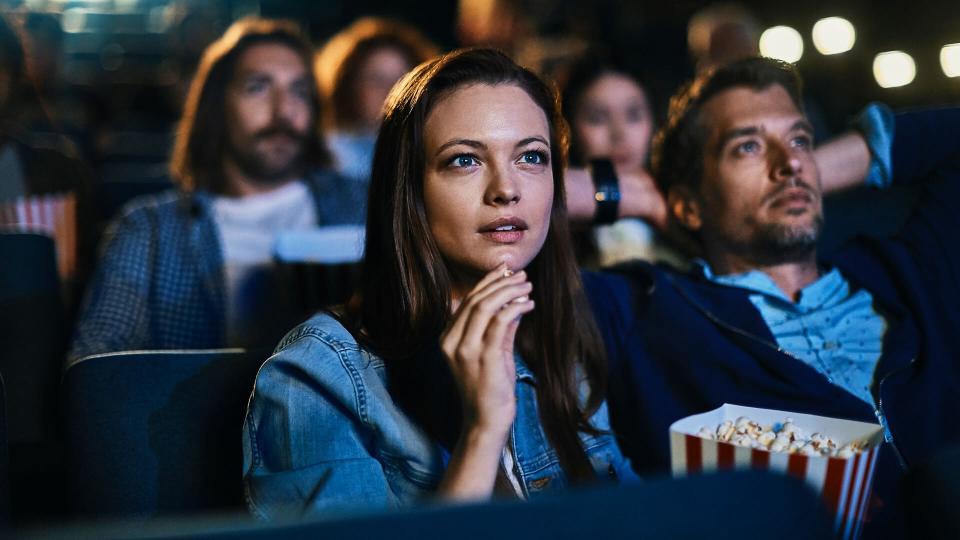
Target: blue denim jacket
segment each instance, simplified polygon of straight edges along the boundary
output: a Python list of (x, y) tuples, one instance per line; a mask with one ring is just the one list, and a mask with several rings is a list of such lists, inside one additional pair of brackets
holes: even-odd
[[(445, 468), (445, 451), (399, 408), (388, 393), (384, 360), (363, 349), (343, 326), (328, 314), (318, 314), (289, 333), (259, 372), (244, 424), (244, 482), (247, 505), (254, 515), (261, 518), (300, 516), (332, 509), (406, 506), (425, 498), (438, 486)], [(564, 487), (567, 483), (554, 450), (549, 445), (538, 418), (533, 375), (521, 361), (517, 362), (517, 412), (511, 435), (515, 459), (514, 472), (527, 498)], [(584, 448), (600, 480), (633, 481), (637, 479), (609, 430), (608, 412), (605, 402), (590, 420), (601, 435), (580, 434)]]

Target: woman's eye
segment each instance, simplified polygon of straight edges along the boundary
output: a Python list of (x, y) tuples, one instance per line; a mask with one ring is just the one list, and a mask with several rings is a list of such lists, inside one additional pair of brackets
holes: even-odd
[(521, 158), (521, 162), (525, 164), (538, 165), (542, 165), (547, 163), (548, 161), (547, 155), (543, 152), (539, 151), (529, 151), (522, 154)]
[(586, 110), (583, 118), (587, 124), (596, 125), (605, 124), (608, 120), (608, 115), (605, 110), (600, 109), (593, 108)]
[(243, 88), (244, 92), (252, 94), (261, 92), (267, 88), (267, 84), (262, 81), (250, 81), (245, 84)]
[(465, 168), (477, 165), (477, 161), (475, 157), (467, 154), (460, 155), (454, 156), (450, 162), (452, 166), (460, 168)]
[(639, 108), (632, 108), (627, 110), (626, 114), (626, 118), (628, 122), (635, 123), (643, 121), (645, 117), (644, 111)]

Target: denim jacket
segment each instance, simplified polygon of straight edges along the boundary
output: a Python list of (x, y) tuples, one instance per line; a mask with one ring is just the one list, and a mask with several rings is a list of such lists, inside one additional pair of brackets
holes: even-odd
[[(328, 314), (318, 314), (289, 333), (259, 372), (244, 423), (244, 487), (248, 509), (259, 518), (302, 516), (336, 508), (398, 507), (413, 504), (434, 492), (445, 470), (445, 451), (401, 410), (388, 392), (385, 361), (361, 347), (343, 326)], [(517, 412), (510, 436), (515, 459), (514, 472), (526, 498), (565, 487), (567, 481), (540, 425), (535, 398), (535, 378), (518, 357), (516, 390)], [(610, 431), (607, 408), (605, 402), (590, 419), (601, 435), (581, 434), (582, 444), (600, 480), (637, 480)]]

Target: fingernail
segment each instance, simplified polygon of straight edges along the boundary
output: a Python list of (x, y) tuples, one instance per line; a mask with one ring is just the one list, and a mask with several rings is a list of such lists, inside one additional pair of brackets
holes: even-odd
[(518, 303), (530, 301), (529, 296), (525, 295), (524, 296), (518, 297), (512, 300), (511, 303)]

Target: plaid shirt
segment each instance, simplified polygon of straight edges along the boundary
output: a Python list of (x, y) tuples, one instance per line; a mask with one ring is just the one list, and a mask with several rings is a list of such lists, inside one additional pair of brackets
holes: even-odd
[[(177, 190), (132, 201), (107, 231), (99, 264), (87, 290), (76, 328), (69, 358), (70, 363), (87, 355), (126, 350), (146, 349), (225, 348), (225, 290), (222, 255), (219, 236), (211, 211), (212, 195), (202, 192), (188, 194)], [(306, 181), (316, 202), (318, 225), (362, 224), (365, 220), (367, 182), (347, 179), (329, 171), (310, 174)]]

